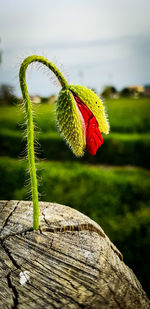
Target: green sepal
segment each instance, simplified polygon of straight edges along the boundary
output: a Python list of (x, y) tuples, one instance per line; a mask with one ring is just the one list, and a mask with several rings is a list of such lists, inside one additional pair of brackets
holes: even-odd
[(69, 85), (68, 88), (89, 108), (95, 117), (98, 122), (99, 128), (101, 132), (101, 133), (108, 134), (109, 132), (109, 125), (104, 107), (102, 102), (100, 98), (91, 90), (84, 86), (76, 85)]
[(86, 142), (85, 140), (85, 136), (81, 119), (79, 110), (78, 109), (72, 94), (69, 89), (63, 87), (59, 93), (58, 98), (56, 104), (56, 111), (57, 123), (59, 127), (60, 131), (70, 146), (73, 152), (76, 156), (83, 156)]

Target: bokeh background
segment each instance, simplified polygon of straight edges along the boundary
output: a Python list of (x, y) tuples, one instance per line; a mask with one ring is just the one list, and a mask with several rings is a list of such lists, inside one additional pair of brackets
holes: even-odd
[(101, 225), (107, 234), (123, 254), (125, 263), (132, 268), (142, 284), (145, 290), (149, 295), (150, 277), (149, 249), (150, 241), (150, 212), (149, 208), (150, 200), (150, 118), (149, 114), (150, 94), (150, 1), (146, 0), (104, 0), (78, 0), (74, 1), (66, 0), (47, 0), (39, 1), (1, 0), (0, 21), (0, 199), (31, 199), (26, 155), (25, 124), (23, 109), (20, 105), (21, 101), (21, 95), (18, 77), (19, 67), (24, 58), (35, 53), (46, 57), (57, 65), (71, 84), (80, 84), (89, 87), (102, 97), (109, 117), (111, 130), (109, 135), (104, 137), (104, 143), (95, 156), (85, 153), (84, 157), (80, 159), (76, 158), (58, 133), (55, 118), (55, 103), (60, 87), (53, 76), (45, 69), (38, 65), (31, 65), (27, 73), (27, 81), (35, 112), (35, 121), (38, 129), (36, 135), (39, 144), (36, 148), (38, 159), (38, 169), (40, 200), (56, 202), (74, 207), (89, 216)]

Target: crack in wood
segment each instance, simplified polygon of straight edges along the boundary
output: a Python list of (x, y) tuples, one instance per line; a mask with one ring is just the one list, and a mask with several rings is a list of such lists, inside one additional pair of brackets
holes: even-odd
[[(13, 309), (26, 308), (70, 308), (74, 309), (81, 308), (108, 308), (149, 309), (149, 303), (147, 297), (135, 276), (125, 264), (120, 262), (117, 249), (110, 241), (106, 234), (105, 237), (100, 232), (104, 233), (98, 225), (86, 217), (72, 209), (66, 208), (66, 215), (64, 212), (64, 206), (47, 203), (41, 203), (40, 214), (43, 210), (42, 224), (39, 231), (33, 232), (31, 218), (29, 222), (27, 217), (32, 216), (32, 209), (29, 202), (10, 201), (10, 207), (5, 208), (3, 205), (7, 205), (6, 201), (2, 201), (2, 223), (5, 228), (1, 234), (1, 249), (0, 270), (1, 281), (0, 296), (0, 308), (9, 308)], [(20, 286), (19, 275), (20, 271), (25, 268), (31, 273), (30, 282), (27, 282), (25, 286)], [(18, 210), (13, 214), (18, 204)], [(96, 232), (99, 236), (91, 232)], [(81, 232), (86, 230), (90, 232)], [(45, 208), (49, 208), (46, 212)]]
[[(129, 285), (133, 288), (131, 289), (135, 291), (135, 295), (140, 289), (141, 293), (143, 296), (144, 298), (144, 295), (141, 284), (138, 281), (137, 283), (137, 278), (135, 276), (133, 272), (132, 275), (133, 277), (134, 275), (134, 280), (130, 281), (128, 279), (123, 272), (116, 272), (116, 268), (112, 266), (112, 264), (107, 261), (107, 263), (108, 263), (111, 270), (117, 274), (117, 276), (121, 283), (121, 281), (127, 282), (126, 283), (126, 284), (128, 287), (129, 289)], [(138, 283), (138, 288), (136, 285), (135, 287), (135, 281), (137, 285)], [(132, 271), (131, 268), (130, 271)], [(104, 272), (103, 272), (104, 274), (106, 273)], [(125, 293), (124, 296), (125, 298)]]
[(118, 250), (114, 244), (112, 244), (110, 245), (111, 249), (115, 252), (113, 253), (116, 253), (118, 257), (119, 257), (122, 262), (123, 260), (123, 256), (119, 250)]
[(12, 283), (10, 276), (11, 276), (11, 271), (7, 274), (6, 279), (7, 277), (8, 287), (12, 290), (13, 294), (13, 299), (14, 303), (11, 309), (17, 309), (18, 307), (18, 292), (16, 288)]
[[(4, 229), (8, 222), (10, 218), (13, 214), (18, 206), (19, 202), (19, 200), (16, 205), (12, 211), (10, 213), (6, 219), (0, 231), (0, 233), (1, 233), (3, 229)], [(5, 206), (6, 208), (7, 206), (10, 201), (8, 201)]]
[(10, 237), (17, 236), (24, 236), (29, 232), (33, 232), (34, 231), (33, 228), (27, 228), (29, 229), (25, 229), (24, 231), (13, 233), (11, 233), (7, 235), (0, 236), (0, 240), (2, 241)]
[(117, 306), (118, 309), (124, 309), (124, 305), (123, 303), (123, 308), (121, 305), (119, 301), (117, 300), (116, 295), (117, 295), (110, 286), (109, 287), (108, 281), (106, 281), (103, 277), (103, 281), (106, 283), (109, 290), (112, 294), (115, 302), (116, 302)]
[[(90, 223), (80, 223), (82, 224), (74, 225), (67, 225), (63, 226), (55, 227), (42, 228), (42, 225), (41, 227), (41, 231), (44, 232), (49, 232), (53, 233), (62, 232), (69, 232), (78, 231), (82, 231), (86, 230), (95, 232), (99, 235), (105, 238), (105, 234), (100, 230), (96, 227)], [(47, 224), (48, 226), (48, 223)]]
[[(80, 224), (70, 225), (63, 225), (56, 227), (57, 226), (53, 227), (42, 228), (42, 225), (40, 228), (42, 232), (49, 232), (54, 233), (61, 232), (65, 232), (82, 231), (87, 230), (95, 232), (99, 235), (105, 238), (106, 237), (104, 233), (98, 228), (92, 224), (90, 223), (78, 223)], [(42, 212), (43, 217), (46, 224), (46, 225), (50, 226), (49, 225), (48, 221), (47, 221), (44, 213)]]
[(14, 266), (16, 267), (14, 268), (20, 269), (20, 267), (17, 263), (16, 261), (11, 254), (10, 250), (8, 249), (4, 241), (5, 240), (1, 240), (1, 245), (4, 250), (11, 261)]
[[(11, 276), (11, 270), (6, 276), (7, 281), (8, 285), (8, 287), (12, 290), (13, 294), (13, 301), (14, 303), (11, 309), (17, 309), (18, 307), (18, 293), (16, 288), (12, 283), (10, 276)], [(7, 247), (4, 241), (3, 237), (0, 237), (0, 239), (1, 245), (8, 257), (11, 261), (12, 263), (17, 269), (20, 268), (20, 267), (12, 256), (9, 249)], [(10, 213), (6, 219), (0, 231), (0, 233), (2, 232), (5, 227), (5, 225), (6, 227), (10, 218), (13, 214), (18, 206), (19, 202), (19, 200), (16, 205), (12, 211)], [(8, 201), (5, 205), (6, 208), (7, 206), (10, 201)]]
[[(106, 237), (104, 233), (98, 228), (91, 223), (81, 223), (74, 225), (63, 225), (59, 226), (51, 227), (46, 219), (45, 214), (42, 212), (43, 217), (45, 222), (49, 227), (44, 228), (40, 227), (40, 231), (43, 232), (57, 233), (59, 232), (61, 233), (66, 232), (83, 231), (85, 230), (95, 232), (99, 235), (104, 238)], [(123, 261), (123, 256), (120, 251), (116, 248), (114, 244), (110, 244), (111, 248), (114, 252), (118, 256), (121, 261)]]

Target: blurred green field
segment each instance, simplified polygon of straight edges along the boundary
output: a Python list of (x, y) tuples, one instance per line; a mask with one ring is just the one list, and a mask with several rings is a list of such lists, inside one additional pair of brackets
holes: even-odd
[[(92, 157), (86, 153), (80, 162), (88, 162), (94, 164), (128, 165), (132, 165), (150, 168), (149, 151), (150, 153), (150, 120), (149, 111), (150, 99), (146, 98), (140, 99), (133, 99), (122, 99), (108, 100), (105, 102), (106, 108), (110, 119), (111, 131), (109, 135), (104, 137), (104, 143), (98, 151), (96, 156)], [(34, 108), (36, 116), (36, 124), (40, 131), (37, 137), (42, 148), (38, 147), (38, 154), (39, 158), (45, 158), (49, 160), (77, 160), (68, 148), (59, 134), (56, 127), (54, 106), (49, 104), (37, 105), (35, 103)], [(24, 122), (24, 114), (20, 107), (2, 107), (0, 110), (0, 142), (1, 146), (0, 151), (0, 155), (8, 155), (12, 157), (18, 157), (25, 150), (25, 140), (23, 140), (24, 130), (25, 126), (21, 126)]]
[[(69, 162), (45, 161), (38, 163), (38, 175), (41, 180), (39, 191), (42, 195), (41, 198), (48, 201), (62, 202), (73, 207), (77, 208), (88, 215), (92, 216), (95, 220), (99, 222), (101, 217), (107, 216), (111, 206), (111, 216), (117, 215), (124, 216), (126, 212), (133, 212), (138, 210), (145, 204), (149, 203), (150, 184), (149, 180), (150, 172), (144, 169), (129, 167), (106, 167), (100, 166), (96, 167), (84, 164), (73, 162)], [(25, 161), (14, 159), (7, 157), (0, 157), (0, 173), (1, 179), (0, 194), (3, 199), (9, 198), (18, 199), (25, 199), (27, 194), (27, 189), (24, 185), (24, 181), (26, 178), (27, 163)]]
[[(142, 166), (140, 167), (150, 168), (150, 162), (149, 158), (150, 148), (150, 133), (141, 134), (137, 134), (112, 133), (104, 137), (104, 142), (101, 148), (97, 152), (96, 156), (92, 156), (85, 152), (85, 155), (81, 158), (76, 158), (66, 144), (63, 139), (57, 131), (42, 133), (37, 134), (37, 139), (39, 143), (36, 148), (36, 152), (39, 158), (45, 158), (48, 160), (52, 160), (65, 161), (70, 160), (84, 162), (91, 164), (129, 165)], [(5, 129), (1, 129), (0, 136), (0, 145), (1, 143), (0, 154), (2, 156), (8, 155), (11, 157), (22, 157), (25, 155), (26, 141), (23, 137), (23, 132), (15, 130)]]
[(150, 132), (150, 116), (149, 112), (150, 104), (150, 98), (141, 98), (137, 99), (131, 98), (118, 98), (120, 99), (110, 100), (106, 100), (106, 109), (107, 109), (112, 132), (137, 133), (143, 133)]
[[(105, 105), (106, 109), (109, 119), (111, 127), (111, 132), (115, 132), (122, 133), (120, 132), (133, 133), (143, 133), (150, 132), (150, 116), (149, 114), (150, 98), (142, 98), (138, 99), (130, 98), (127, 99), (123, 98), (117, 99), (105, 100)], [(34, 109), (36, 112), (36, 121), (37, 125), (42, 132), (56, 131), (56, 126), (54, 121), (55, 117), (55, 106), (48, 104), (34, 104)], [(0, 107), (0, 128), (9, 128), (15, 130), (20, 128), (20, 124), (22, 124), (24, 120), (24, 116), (22, 111), (23, 109), (17, 106), (13, 106), (9, 107)]]

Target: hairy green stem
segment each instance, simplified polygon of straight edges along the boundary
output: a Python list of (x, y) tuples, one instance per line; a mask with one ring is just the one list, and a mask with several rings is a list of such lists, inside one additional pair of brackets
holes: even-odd
[(51, 70), (52, 70), (58, 79), (62, 87), (63, 87), (67, 88), (68, 86), (67, 82), (64, 78), (60, 71), (55, 67), (55, 65), (43, 57), (41, 56), (34, 55), (26, 58), (22, 63), (20, 68), (19, 75), (20, 85), (25, 105), (27, 120), (27, 137), (28, 155), (28, 159), (30, 174), (31, 188), (32, 192), (33, 210), (33, 229), (38, 231), (39, 227), (39, 209), (38, 192), (38, 188), (36, 172), (35, 160), (34, 143), (34, 127), (32, 111), (32, 105), (30, 100), (26, 82), (26, 71), (29, 64), (33, 62), (39, 62), (45, 65)]

